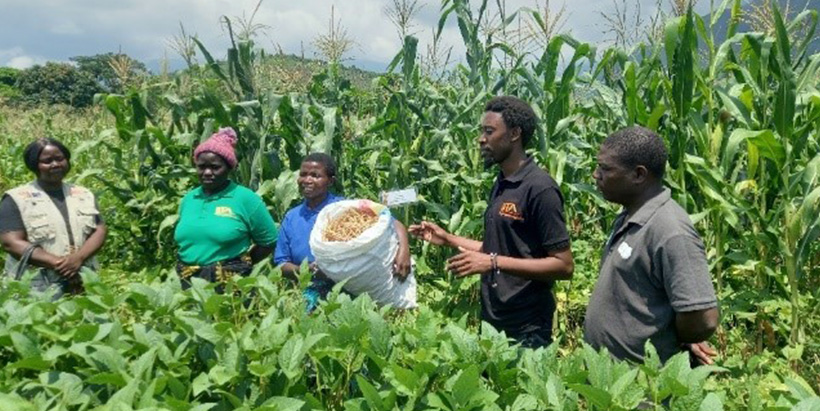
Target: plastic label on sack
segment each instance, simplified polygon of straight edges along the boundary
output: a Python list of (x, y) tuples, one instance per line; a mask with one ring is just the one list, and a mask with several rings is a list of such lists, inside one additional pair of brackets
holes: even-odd
[(374, 216), (379, 215), (385, 212), (389, 215), (389, 211), (385, 205), (368, 200), (364, 199), (358, 201), (357, 209), (362, 212), (367, 213)]
[(386, 192), (381, 192), (381, 202), (385, 204), (389, 207), (393, 207), (418, 202), (417, 190), (413, 187), (405, 189)]

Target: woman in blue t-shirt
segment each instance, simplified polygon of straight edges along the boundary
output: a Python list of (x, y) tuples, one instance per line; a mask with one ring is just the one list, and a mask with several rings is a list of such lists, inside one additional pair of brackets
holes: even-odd
[[(304, 293), (307, 303), (307, 311), (312, 311), (317, 307), (320, 299), (324, 299), (334, 284), (315, 264), (309, 245), (309, 237), (319, 213), (326, 205), (344, 199), (329, 192), (329, 188), (335, 183), (336, 165), (334, 161), (329, 155), (322, 153), (312, 153), (303, 159), (297, 181), (304, 202), (287, 212), (280, 227), (279, 236), (273, 258), (275, 264), (280, 266), (284, 275), (293, 279), (297, 276), (302, 262), (307, 261), (313, 273), (311, 283)], [(394, 264), (394, 275), (402, 280), (406, 278), (410, 271), (410, 255), (406, 229), (398, 220), (394, 220), (399, 240), (399, 249)]]

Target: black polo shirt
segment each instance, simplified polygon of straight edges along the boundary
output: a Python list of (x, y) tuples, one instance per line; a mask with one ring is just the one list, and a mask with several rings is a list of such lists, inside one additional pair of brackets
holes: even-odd
[[(491, 192), (489, 204), (484, 216), (485, 228), (483, 252), (518, 258), (545, 258), (550, 251), (566, 249), (569, 245), (569, 238), (563, 214), (563, 199), (557, 184), (549, 174), (543, 170), (530, 158), (516, 173), (505, 178), (500, 172)], [(495, 327), (514, 335), (536, 329), (551, 330), (555, 303), (551, 290), (553, 283), (529, 280), (502, 272), (496, 273), (489, 272), (482, 274), (482, 318)]]

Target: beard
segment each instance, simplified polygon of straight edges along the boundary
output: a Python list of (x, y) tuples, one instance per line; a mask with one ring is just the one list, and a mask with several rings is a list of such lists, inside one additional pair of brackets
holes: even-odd
[(481, 152), (480, 152), (483, 164), (485, 170), (488, 170), (492, 168), (497, 162), (492, 153), (488, 151), (481, 150)]
[(488, 170), (492, 169), (496, 162), (492, 157), (484, 157), (483, 160), (484, 170)]

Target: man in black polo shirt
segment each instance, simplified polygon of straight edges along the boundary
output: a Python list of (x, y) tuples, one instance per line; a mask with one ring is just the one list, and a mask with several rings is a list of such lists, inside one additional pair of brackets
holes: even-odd
[(485, 214), (485, 230), (483, 242), (469, 239), (451, 234), (435, 224), (426, 221), (409, 227), (410, 234), (435, 244), (456, 248), (461, 252), (448, 260), (447, 268), (460, 277), (481, 273), (482, 319), (528, 347), (546, 346), (551, 342), (552, 322), (555, 304), (551, 289), (554, 281), (571, 278), (574, 266), (563, 213), (563, 198), (555, 181), (526, 155), (524, 149), (533, 136), (537, 121), (536, 115), (527, 103), (517, 98), (507, 96), (492, 98), (486, 105), (478, 141), (486, 168), (498, 163), (500, 172), (492, 189), (489, 204)]
[(617, 218), (602, 257), (599, 277), (590, 299), (585, 318), (585, 340), (596, 348), (605, 347), (616, 358), (643, 363), (645, 342), (651, 341), (663, 363), (681, 350), (688, 350), (695, 362), (710, 364), (715, 353), (704, 341), (715, 331), (718, 321), (717, 301), (711, 280), (703, 244), (686, 211), (671, 198), (670, 190), (662, 185), (668, 154), (662, 139), (655, 133), (643, 127), (630, 127), (614, 133), (603, 142), (598, 157), (598, 166), (593, 174), (598, 187), (605, 199), (623, 206), (623, 211)]

